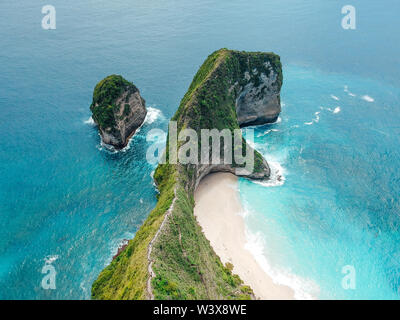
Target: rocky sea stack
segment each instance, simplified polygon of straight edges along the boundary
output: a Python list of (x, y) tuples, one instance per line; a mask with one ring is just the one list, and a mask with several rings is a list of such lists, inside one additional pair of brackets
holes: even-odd
[(142, 124), (145, 119), (147, 113), (145, 105), (145, 101), (140, 95), (138, 88), (132, 83), (126, 80), (121, 75), (110, 75), (98, 83), (94, 90), (93, 97), (93, 101), (90, 107), (92, 114), (93, 121), (98, 125), (103, 142), (118, 149), (124, 148), (127, 144), (130, 138)]

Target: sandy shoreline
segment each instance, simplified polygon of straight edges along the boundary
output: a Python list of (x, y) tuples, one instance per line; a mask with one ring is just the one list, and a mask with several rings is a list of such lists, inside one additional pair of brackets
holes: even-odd
[(238, 274), (244, 282), (252, 288), (257, 298), (262, 299), (294, 299), (294, 293), (292, 289), (286, 286), (275, 284), (259, 265), (251, 253), (245, 247), (247, 240), (245, 234), (245, 224), (243, 219), (239, 214), (242, 210), (237, 189), (237, 178), (233, 175), (229, 173), (216, 173), (208, 176), (202, 180), (195, 193), (195, 197), (196, 205), (194, 211), (196, 217), (206, 237), (223, 263), (229, 262), (233, 264), (233, 273)]

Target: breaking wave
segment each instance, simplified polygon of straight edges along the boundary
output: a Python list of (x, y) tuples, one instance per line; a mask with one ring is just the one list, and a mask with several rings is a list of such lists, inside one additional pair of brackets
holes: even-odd
[(279, 162), (275, 161), (267, 160), (267, 162), (269, 166), (271, 171), (269, 180), (263, 181), (251, 180), (255, 183), (266, 187), (273, 187), (282, 186), (285, 182), (286, 179), (284, 175), (284, 169)]
[[(272, 267), (264, 253), (265, 242), (261, 233), (259, 232), (253, 233), (246, 228), (246, 232), (245, 230), (247, 241), (245, 247), (253, 256), (259, 265), (264, 271), (264, 272), (270, 276), (274, 283), (290, 287), (294, 292), (294, 298), (300, 300), (310, 300), (315, 299), (319, 291), (319, 288), (317, 284), (311, 280), (304, 279), (283, 268)], [(246, 212), (245, 217), (251, 213)]]
[(365, 95), (360, 98), (363, 99), (365, 101), (370, 102), (370, 103), (375, 101), (374, 98), (371, 97), (367, 95)]
[(89, 118), (90, 119), (85, 120), (84, 123), (90, 125), (90, 126), (94, 126), (96, 125), (91, 115)]
[(144, 122), (148, 124), (150, 124), (154, 123), (157, 119), (162, 118), (164, 117), (162, 111), (159, 109), (152, 107), (148, 107), (147, 110), (147, 114)]

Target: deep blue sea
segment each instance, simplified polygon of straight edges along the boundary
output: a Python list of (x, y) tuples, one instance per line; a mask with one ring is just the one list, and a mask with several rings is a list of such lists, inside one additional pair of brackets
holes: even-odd
[[(400, 299), (400, 175), (400, 79), (398, 73), (400, 69), (400, 5), (397, 0), (353, 0), (351, 4), (356, 8), (357, 30), (343, 30), (341, 9), (348, 1), (254, 0), (189, 1), (185, 0), (121, 1), (88, 0), (74, 3), (58, 0), (47, 1), (1, 1), (0, 38), (0, 299), (88, 299), (93, 280), (111, 260), (122, 240), (132, 238), (156, 202), (156, 193), (151, 176), (154, 166), (146, 162), (146, 133), (153, 128), (165, 129), (197, 70), (208, 54), (222, 47), (251, 51), (273, 51), (280, 54), (284, 68), (283, 107), (279, 122), (256, 129), (255, 145), (271, 163), (274, 175), (283, 177), (263, 186), (241, 178), (239, 186), (245, 209), (249, 246), (265, 269), (278, 281), (293, 286), (298, 297)], [(120, 74), (137, 85), (151, 110), (144, 125), (124, 152), (113, 153), (102, 147), (96, 128), (90, 122), (90, 104), (95, 83), (110, 74)], [(49, 3), (56, 8), (57, 30), (43, 30), (41, 8)], [(55, 290), (42, 289), (42, 267), (50, 263), (57, 272)], [(356, 274), (354, 289), (345, 289), (342, 284), (344, 266), (352, 266)]]

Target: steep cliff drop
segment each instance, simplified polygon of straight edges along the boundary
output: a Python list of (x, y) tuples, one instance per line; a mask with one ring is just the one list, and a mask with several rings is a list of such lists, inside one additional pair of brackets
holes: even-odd
[(240, 89), (236, 103), (236, 109), (239, 125), (242, 127), (254, 125), (261, 125), (276, 121), (281, 111), (280, 95), (280, 91), (282, 83), (281, 74), (269, 61), (266, 61), (263, 66), (262, 70), (255, 68), (250, 71), (246, 71), (244, 76), (248, 80), (247, 84), (239, 88)]
[(93, 121), (98, 125), (102, 141), (106, 144), (111, 145), (117, 149), (123, 149), (128, 143), (130, 138), (142, 124), (145, 119), (147, 113), (145, 105), (145, 101), (140, 95), (140, 93), (136, 86), (119, 75), (111, 75), (99, 82), (94, 89), (93, 97), (93, 101), (90, 107), (92, 114)]
[[(223, 264), (204, 235), (193, 213), (194, 203), (194, 192), (201, 179), (209, 173), (221, 171), (229, 172), (252, 179), (268, 179), (270, 175), (269, 166), (260, 153), (254, 150), (254, 170), (250, 171), (235, 170), (242, 167), (240, 163), (207, 163), (195, 164), (169, 163), (159, 164), (153, 176), (159, 191), (157, 205), (125, 249), (101, 273), (92, 286), (92, 299), (254, 299), (252, 289), (244, 284), (238, 276), (233, 274), (231, 266)], [(232, 133), (242, 127), (273, 122), (277, 119), (280, 111), (280, 98), (279, 94), (283, 79), (281, 62), (279, 56), (273, 53), (232, 51), (227, 49), (221, 49), (210, 55), (199, 69), (172, 120), (177, 129), (178, 135), (185, 127), (195, 131), (201, 137), (201, 129), (220, 130), (227, 129)], [(245, 140), (241, 139), (234, 149), (239, 145), (250, 148)], [(170, 159), (169, 149), (167, 144), (166, 159)], [(220, 157), (224, 152), (224, 147), (221, 142)]]

